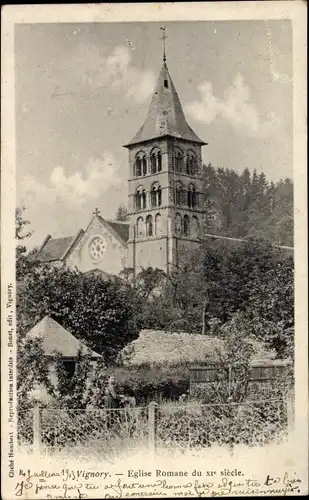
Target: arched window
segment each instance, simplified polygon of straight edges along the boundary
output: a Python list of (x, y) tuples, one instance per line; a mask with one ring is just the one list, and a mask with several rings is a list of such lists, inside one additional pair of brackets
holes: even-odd
[(151, 160), (151, 173), (154, 174), (162, 170), (162, 157), (161, 152), (159, 148), (154, 148), (154, 151), (153, 149), (150, 156)]
[(147, 159), (145, 155), (144, 155), (142, 159), (142, 164), (143, 176), (146, 176), (147, 174)]
[(154, 208), (157, 206), (157, 195), (155, 187), (153, 187), (151, 191), (151, 207)]
[(151, 157), (151, 173), (154, 174), (156, 173), (156, 158), (155, 154), (152, 154)]
[(146, 236), (153, 236), (153, 219), (151, 215), (148, 215), (146, 219)]
[(194, 237), (199, 238), (200, 233), (199, 228), (199, 222), (197, 217), (195, 216), (193, 216), (191, 222), (191, 235)]
[(196, 175), (197, 171), (197, 160), (195, 155), (192, 150), (187, 152), (186, 165), (186, 171), (187, 175), (193, 176)]
[(187, 196), (187, 204), (190, 209), (192, 206), (192, 197), (191, 186), (188, 187)]
[(161, 153), (162, 152), (158, 151), (157, 156), (157, 161), (158, 171), (159, 173), (162, 169), (162, 158)]
[(136, 210), (140, 210), (141, 208), (141, 197), (139, 192), (138, 191), (135, 195), (135, 206)]
[(175, 217), (175, 235), (179, 237), (180, 235), (181, 237), (182, 229), (182, 221), (181, 216), (178, 212)]
[(194, 185), (192, 184), (191, 183), (188, 187), (187, 196), (187, 204), (189, 208), (192, 208), (196, 207), (196, 190)]
[(142, 151), (141, 151), (137, 153), (135, 160), (135, 176), (138, 177), (143, 176), (141, 175), (146, 175), (147, 171), (147, 161), (145, 153)]
[(157, 214), (155, 218), (155, 234), (156, 236), (160, 236), (162, 233), (162, 223), (161, 221), (162, 219), (160, 214)]
[(152, 208), (154, 208), (160, 206), (161, 206), (162, 200), (162, 192), (161, 187), (158, 182), (154, 183), (151, 189), (151, 204)]
[(192, 185), (192, 208), (196, 208), (197, 206), (197, 195), (196, 190), (194, 185)]
[(140, 217), (137, 219), (136, 226), (136, 237), (139, 238), (144, 237), (144, 221), (142, 217)]
[(146, 193), (145, 189), (144, 189), (141, 194), (141, 208), (144, 209), (146, 208)]
[(176, 205), (182, 205), (183, 203), (183, 188), (181, 183), (179, 182), (177, 182), (175, 192), (175, 199)]
[(137, 158), (135, 164), (135, 173), (136, 177), (142, 176), (141, 175), (141, 171), (142, 173), (141, 166), (141, 159), (139, 158)]
[(175, 157), (174, 155), (175, 161), (175, 168), (176, 172), (182, 172), (183, 160), (183, 153), (180, 148), (176, 148), (175, 153)]
[(183, 232), (184, 236), (189, 236), (190, 232), (190, 225), (189, 216), (187, 215), (185, 215), (183, 221)]
[(136, 191), (135, 198), (135, 206), (136, 210), (146, 209), (146, 192), (143, 186), (139, 186)]

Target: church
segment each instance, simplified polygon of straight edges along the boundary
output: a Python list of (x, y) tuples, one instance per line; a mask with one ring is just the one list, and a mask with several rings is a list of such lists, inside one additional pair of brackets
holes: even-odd
[(98, 270), (109, 275), (117, 275), (125, 268), (131, 268), (136, 275), (144, 268), (158, 268), (168, 273), (177, 265), (183, 254), (198, 247), (203, 225), (203, 208), (202, 157), (201, 150), (206, 143), (197, 136), (187, 122), (181, 103), (168, 69), (164, 50), (163, 63), (144, 123), (130, 142), (124, 146), (128, 151), (129, 170), (128, 179), (128, 223), (105, 220), (96, 208), (87, 228), (81, 230), (74, 236), (59, 238), (46, 237), (37, 254), (37, 259), (41, 262), (48, 262), (60, 267), (76, 268), (82, 272)]

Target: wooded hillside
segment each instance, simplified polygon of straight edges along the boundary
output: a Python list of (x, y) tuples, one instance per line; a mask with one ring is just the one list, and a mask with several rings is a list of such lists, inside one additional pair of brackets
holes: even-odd
[(205, 231), (211, 233), (238, 238), (253, 236), (266, 238), (279, 245), (293, 246), (293, 184), (291, 179), (286, 178), (275, 183), (268, 181), (264, 173), (258, 174), (254, 170), (252, 174), (247, 168), (241, 173), (225, 168), (216, 168), (210, 165), (204, 167)]

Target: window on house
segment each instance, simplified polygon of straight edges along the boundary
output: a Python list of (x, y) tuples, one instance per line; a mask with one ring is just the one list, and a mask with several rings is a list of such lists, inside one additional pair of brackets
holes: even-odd
[(167, 88), (168, 88), (168, 81), (166, 78), (164, 81), (164, 87)]
[(63, 360), (63, 366), (66, 373), (69, 378), (72, 378), (75, 372), (75, 361), (73, 360)]

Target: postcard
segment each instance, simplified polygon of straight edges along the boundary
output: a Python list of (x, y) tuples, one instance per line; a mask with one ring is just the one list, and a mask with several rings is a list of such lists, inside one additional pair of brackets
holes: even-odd
[(2, 493), (3, 499), (80, 499), (140, 497), (293, 496), (308, 494), (307, 168), (306, 3), (299, 1), (150, 3), (5, 6), (2, 10), (2, 150), (1, 217)]

